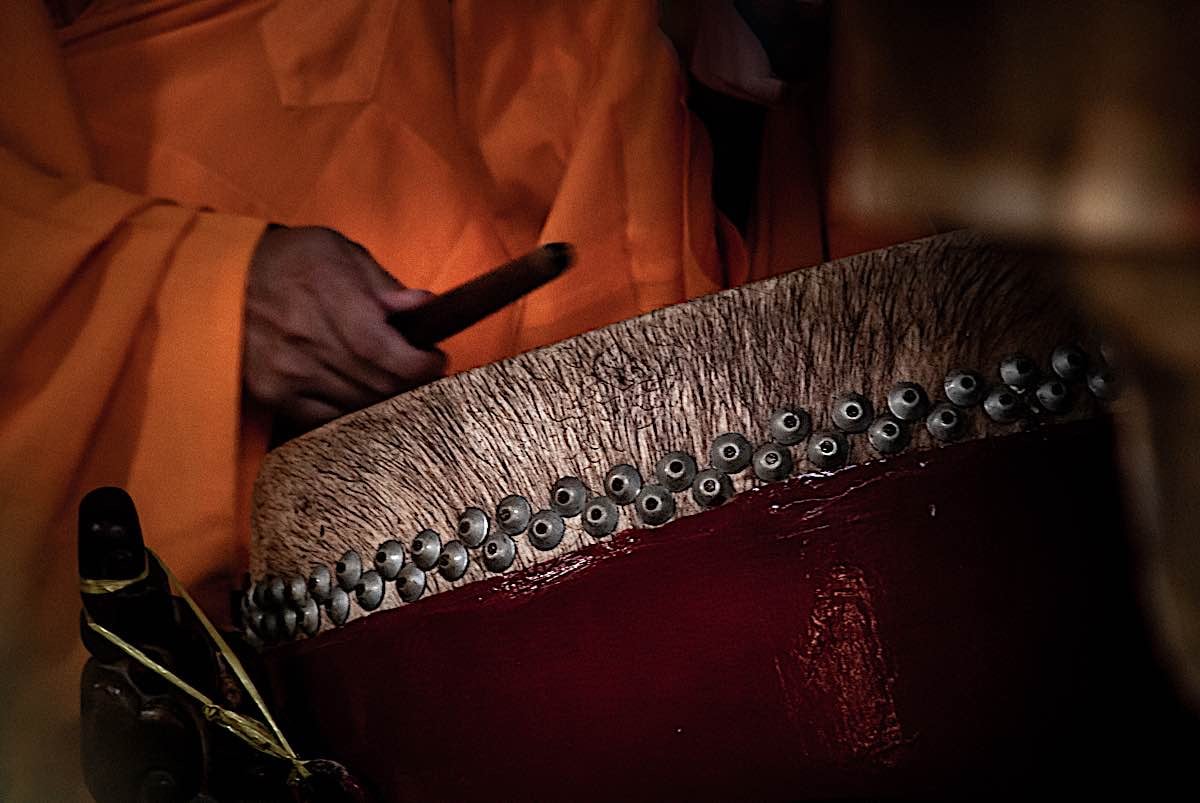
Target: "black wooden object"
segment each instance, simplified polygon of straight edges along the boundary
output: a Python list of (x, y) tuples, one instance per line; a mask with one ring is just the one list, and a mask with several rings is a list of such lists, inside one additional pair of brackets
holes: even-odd
[[(201, 704), (112, 644), (88, 625), (88, 616), (206, 695), (218, 706), (255, 718), (261, 716), (189, 607), (172, 593), (163, 568), (146, 552), (134, 503), (121, 488), (100, 488), (89, 493), (80, 504), (78, 544), (80, 579), (93, 587), (82, 595), (81, 636), (92, 657), (84, 667), (81, 686), (82, 756), (85, 781), (98, 803), (200, 803), (204, 801), (353, 801), (365, 803), (366, 793), (344, 768), (330, 761), (313, 761), (306, 765), (310, 775), (305, 780), (291, 779), (291, 763), (254, 750), (239, 738), (205, 719)], [(223, 634), (253, 680), (256, 676), (257, 655), (237, 634)], [(94, 581), (102, 581), (110, 590), (99, 590)]]

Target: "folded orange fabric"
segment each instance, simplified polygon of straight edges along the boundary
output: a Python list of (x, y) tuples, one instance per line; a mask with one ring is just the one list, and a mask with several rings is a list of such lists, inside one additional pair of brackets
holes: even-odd
[(37, 0), (18, 0), (0, 23), (0, 51), (7, 67), (0, 109), (0, 254), (6, 293), (0, 300), (0, 503), (11, 562), (0, 614), (4, 637), (0, 678), (7, 693), (3, 744), (8, 799), (62, 799), (78, 790), (78, 752), (69, 746), (77, 721), (78, 648), (73, 516), (80, 494), (99, 484), (121, 484), (134, 495), (150, 542), (187, 583), (237, 568), (244, 556), (245, 490), (262, 454), (262, 433), (243, 412), (240, 394), (241, 304), (247, 261), (266, 222), (331, 226), (362, 243), (405, 284), (441, 292), (545, 241), (571, 240), (580, 259), (570, 275), (448, 342), (452, 370), (465, 369), (723, 287), (748, 270), (740, 242), (712, 208), (708, 143), (685, 107), (683, 80), (673, 52), (658, 28), (653, 0), (538, 3), (513, 0), (280, 0), (154, 0), (98, 3), (55, 38)]

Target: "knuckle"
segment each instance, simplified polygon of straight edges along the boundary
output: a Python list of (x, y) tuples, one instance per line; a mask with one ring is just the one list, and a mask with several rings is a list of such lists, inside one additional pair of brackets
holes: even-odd
[(246, 376), (246, 388), (250, 396), (260, 402), (272, 406), (277, 406), (285, 399), (282, 385), (274, 375), (255, 372)]
[(273, 378), (278, 384), (282, 385), (284, 378), (295, 378), (298, 374), (297, 366), (296, 362), (287, 351), (280, 349), (272, 353), (269, 359), (269, 370)]
[(384, 333), (376, 329), (368, 329), (364, 327), (359, 327), (352, 337), (352, 348), (357, 356), (376, 364), (387, 359), (389, 349), (388, 339)]
[(436, 351), (428, 352), (425, 365), (426, 373), (431, 376), (439, 376), (444, 373), (448, 359), (446, 354), (440, 350)]
[(390, 396), (398, 392), (397, 386), (401, 381), (393, 375), (388, 374), (370, 376), (365, 381), (366, 389), (377, 398), (382, 398)]
[(310, 426), (318, 422), (314, 418), (313, 411), (310, 404), (303, 400), (293, 399), (288, 399), (286, 405), (281, 406), (281, 411), (285, 414), (287, 418), (306, 426)]

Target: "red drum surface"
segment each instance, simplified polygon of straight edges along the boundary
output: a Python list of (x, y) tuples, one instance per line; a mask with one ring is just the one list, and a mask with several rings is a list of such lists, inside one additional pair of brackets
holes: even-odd
[(292, 741), (306, 754), (342, 760), (384, 800), (712, 798), (717, 799), (963, 795), (1139, 789), (1168, 784), (1198, 747), (1196, 721), (1177, 704), (1152, 653), (1136, 600), (1107, 422), (1083, 422), (913, 454), (749, 491), (720, 508), (652, 530), (632, 530), (532, 569), (455, 589), (268, 653), (268, 679)]

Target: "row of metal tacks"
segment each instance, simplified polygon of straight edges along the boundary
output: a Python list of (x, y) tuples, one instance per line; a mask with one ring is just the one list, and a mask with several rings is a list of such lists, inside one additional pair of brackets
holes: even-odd
[(702, 509), (720, 505), (734, 495), (733, 477), (749, 469), (760, 482), (775, 482), (789, 477), (796, 468), (791, 447), (801, 447), (813, 468), (830, 471), (845, 464), (850, 452), (848, 436), (865, 433), (871, 448), (882, 455), (897, 454), (909, 445), (913, 427), (922, 424), (936, 441), (951, 442), (967, 434), (969, 410), (978, 406), (993, 423), (1012, 424), (1040, 415), (1063, 415), (1072, 409), (1081, 386), (1101, 401), (1114, 399), (1116, 386), (1106, 359), (1093, 360), (1077, 345), (1065, 345), (1052, 351), (1047, 372), (1025, 354), (1011, 354), (997, 365), (999, 382), (989, 382), (975, 370), (950, 370), (943, 383), (944, 399), (933, 402), (920, 384), (900, 381), (887, 392), (882, 413), (861, 393), (838, 395), (830, 408), (831, 429), (813, 432), (811, 413), (799, 406), (772, 411), (767, 421), (767, 440), (756, 448), (742, 433), (728, 432), (715, 437), (708, 450), (709, 467), (700, 469), (694, 456), (686, 451), (669, 452), (655, 464), (651, 483), (631, 464), (614, 465), (603, 478), (603, 494), (594, 496), (578, 477), (562, 477), (550, 487), (548, 507), (535, 512), (525, 496), (508, 495), (497, 504), (493, 522), (481, 507), (469, 507), (458, 516), (456, 538), (444, 542), (437, 532), (427, 529), (415, 534), (407, 548), (395, 538), (380, 543), (368, 568), (356, 550), (346, 551), (333, 569), (317, 564), (308, 578), (271, 576), (254, 584), (243, 599), (241, 613), (246, 630), (267, 643), (318, 633), (323, 613), (335, 627), (348, 620), (352, 599), (366, 613), (381, 606), (388, 582), (393, 583), (401, 602), (417, 601), (426, 591), (426, 573), (435, 570), (448, 582), (464, 577), (474, 549), (487, 572), (500, 573), (515, 562), (515, 537), (525, 534), (532, 547), (545, 552), (559, 545), (566, 531), (566, 519), (578, 516), (583, 530), (596, 539), (612, 534), (619, 527), (621, 507), (631, 506), (640, 525), (658, 527), (676, 516), (676, 494), (688, 491)]

